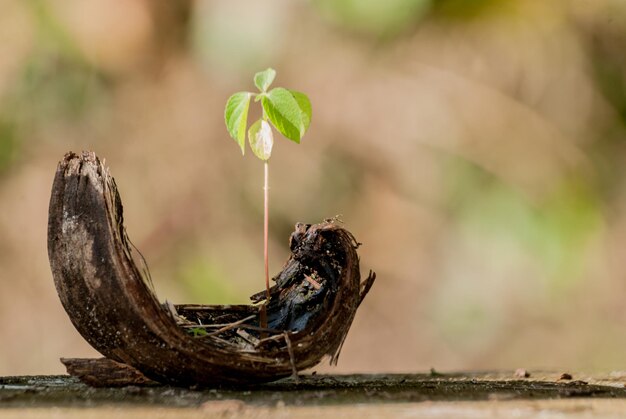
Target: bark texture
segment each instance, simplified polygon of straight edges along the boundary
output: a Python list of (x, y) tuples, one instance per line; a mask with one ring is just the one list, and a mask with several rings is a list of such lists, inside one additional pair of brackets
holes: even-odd
[(131, 366), (105, 358), (93, 359), (67, 358), (61, 358), (61, 362), (65, 365), (69, 374), (74, 377), (79, 378), (82, 382), (94, 387), (113, 387), (138, 386), (149, 386), (158, 385), (158, 383), (145, 377), (143, 374)]
[(92, 346), (110, 360), (131, 366), (150, 379), (165, 383), (180, 385), (249, 384), (276, 380), (315, 365), (328, 355), (335, 362), (358, 307), (374, 280), (374, 273), (361, 283), (357, 250), (358, 244), (350, 233), (331, 220), (316, 225), (298, 224), (290, 240), (292, 253), (271, 290), (272, 298), (267, 306), (268, 328), (259, 327), (259, 305), (228, 306), (161, 305), (151, 288), (147, 268), (130, 243), (124, 227), (122, 203), (113, 178), (94, 153), (84, 152), (80, 155), (69, 152), (59, 164), (53, 185), (49, 211), (48, 252), (55, 284), (62, 303), (75, 327)]

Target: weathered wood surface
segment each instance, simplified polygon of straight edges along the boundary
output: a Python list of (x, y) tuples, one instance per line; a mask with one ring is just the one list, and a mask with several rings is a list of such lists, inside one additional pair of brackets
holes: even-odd
[(68, 419), (203, 419), (211, 418), (264, 419), (318, 419), (322, 418), (363, 419), (367, 418), (380, 419), (416, 418), (439, 419), (509, 419), (513, 418), (536, 419), (623, 419), (626, 411), (626, 399), (574, 399), (558, 400), (508, 401), (447, 402), (421, 403), (389, 403), (369, 405), (295, 406), (256, 407), (230, 401), (221, 401), (209, 402), (197, 408), (155, 407), (150, 406), (132, 407), (107, 406), (89, 407), (56, 407), (52, 409), (30, 408), (14, 408), (0, 409), (0, 419), (47, 419), (51, 418)]
[[(374, 281), (374, 274), (361, 283), (356, 240), (348, 231), (331, 221), (313, 225), (298, 224), (290, 240), (292, 254), (282, 270), (274, 279), (277, 283), (271, 289), (272, 297), (267, 307), (268, 327), (261, 331), (257, 306), (163, 306), (152, 291), (141, 258), (137, 258), (124, 227), (122, 203), (114, 180), (94, 153), (84, 152), (80, 155), (68, 153), (58, 166), (52, 190), (49, 213), (48, 242), (49, 258), (56, 287), (62, 303), (75, 327), (94, 348), (111, 360), (132, 366), (152, 380), (179, 385), (209, 385), (217, 383), (251, 384), (276, 380), (316, 365), (326, 356), (335, 361), (360, 303)], [(199, 338), (186, 332), (192, 326), (205, 328), (226, 318), (237, 326), (209, 330)], [(312, 287), (311, 277), (319, 287)]]
[[(145, 387), (131, 386), (120, 388), (92, 388), (68, 376), (0, 377), (0, 417), (10, 417), (19, 413), (19, 417), (41, 417), (24, 408), (58, 407), (62, 417), (76, 413), (72, 408), (80, 408), (79, 413), (93, 412), (92, 417), (104, 417), (114, 411), (116, 417), (145, 417), (156, 414), (165, 417), (316, 417), (323, 414), (332, 417), (535, 417), (623, 417), (626, 413), (626, 373), (619, 372), (603, 375), (588, 376), (583, 374), (573, 374), (573, 380), (560, 380), (561, 373), (531, 372), (530, 378), (520, 378), (511, 371), (499, 373), (338, 375), (302, 375), (299, 384), (290, 378), (249, 388), (197, 388), (191, 389), (161, 385)], [(90, 407), (98, 410), (84, 410)]]

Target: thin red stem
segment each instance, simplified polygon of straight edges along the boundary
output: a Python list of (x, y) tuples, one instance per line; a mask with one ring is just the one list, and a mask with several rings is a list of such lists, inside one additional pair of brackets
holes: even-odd
[(268, 249), (269, 223), (269, 165), (267, 160), (264, 163), (264, 264), (265, 278), (266, 292), (267, 302), (269, 302), (270, 296), (269, 268)]

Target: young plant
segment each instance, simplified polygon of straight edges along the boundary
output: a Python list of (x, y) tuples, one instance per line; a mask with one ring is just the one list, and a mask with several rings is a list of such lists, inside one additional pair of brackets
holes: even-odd
[[(256, 73), (254, 77), (254, 83), (260, 92), (239, 92), (234, 94), (228, 99), (225, 109), (225, 121), (229, 134), (239, 145), (243, 154), (245, 154), (245, 139), (247, 131), (249, 143), (254, 154), (264, 162), (264, 261), (266, 296), (266, 304), (270, 298), (268, 250), (269, 202), (269, 161), (274, 143), (272, 126), (288, 139), (299, 143), (310, 125), (312, 113), (311, 103), (307, 96), (303, 93), (279, 87), (268, 90), (276, 75), (276, 70), (269, 68), (264, 71)], [(247, 119), (251, 98), (256, 102), (261, 102), (262, 110), (262, 117), (251, 125), (247, 130)]]

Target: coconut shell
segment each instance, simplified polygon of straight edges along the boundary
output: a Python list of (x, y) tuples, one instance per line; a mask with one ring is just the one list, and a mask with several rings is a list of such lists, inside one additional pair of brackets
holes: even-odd
[[(374, 281), (372, 273), (361, 283), (357, 250), (358, 244), (351, 233), (331, 219), (315, 225), (298, 224), (290, 239), (291, 255), (279, 274), (275, 276), (269, 303), (262, 301), (263, 293), (253, 295), (253, 304), (232, 306), (176, 305), (160, 303), (152, 289), (147, 266), (129, 240), (123, 221), (123, 207), (114, 179), (93, 152), (84, 152), (79, 155), (69, 152), (59, 164), (55, 176), (49, 208), (48, 249), (51, 268), (58, 295), (73, 324), (86, 341), (109, 360), (130, 366), (152, 381), (177, 385), (251, 384), (276, 380), (316, 365), (326, 356), (335, 362), (359, 305)], [(262, 310), (267, 317), (267, 323), (259, 321)]]

